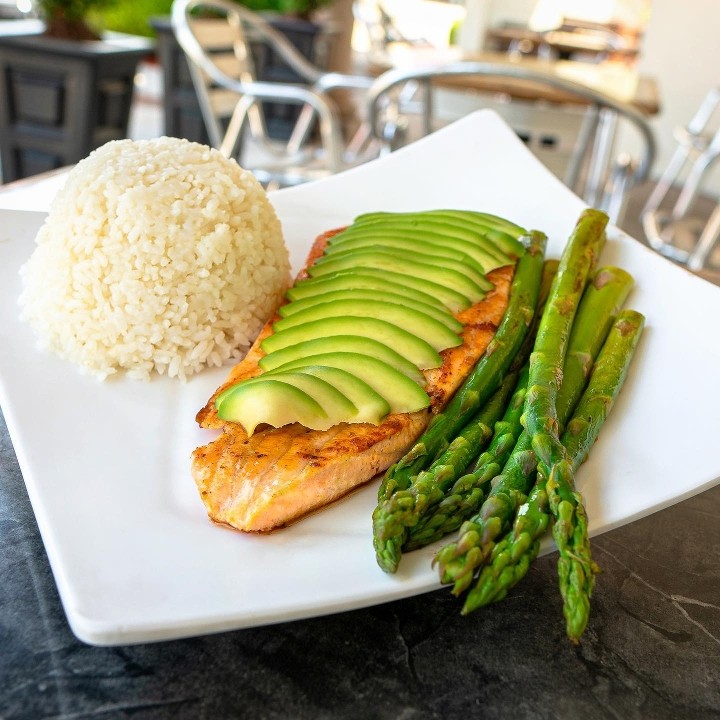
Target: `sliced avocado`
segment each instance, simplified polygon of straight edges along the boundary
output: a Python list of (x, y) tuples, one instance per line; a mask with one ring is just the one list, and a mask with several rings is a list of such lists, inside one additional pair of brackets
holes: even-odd
[(376, 222), (387, 222), (391, 220), (400, 220), (420, 223), (426, 220), (440, 220), (446, 223), (461, 227), (473, 226), (501, 230), (516, 237), (523, 235), (527, 233), (525, 229), (509, 220), (494, 214), (479, 211), (456, 209), (435, 209), (431, 210), (403, 213), (377, 212), (363, 214), (355, 218), (354, 224), (362, 224)]
[(433, 228), (431, 222), (426, 226), (416, 228), (409, 226), (387, 226), (382, 223), (354, 226), (331, 238), (330, 247), (338, 249), (342, 246), (355, 242), (360, 238), (365, 238), (373, 236), (379, 239), (391, 236), (417, 242), (438, 244), (452, 246), (465, 250), (469, 254), (473, 253), (492, 258), (503, 264), (513, 261), (517, 254), (510, 255), (502, 250), (493, 239), (488, 238), (489, 233), (500, 232), (490, 229), (481, 231), (471, 230), (460, 233), (446, 229)]
[[(371, 292), (379, 291), (401, 296), (408, 302), (416, 302), (452, 313), (440, 299), (429, 294), (407, 286), (389, 282), (383, 277), (368, 275), (364, 273), (354, 273), (347, 271), (339, 275), (332, 275), (327, 278), (327, 287), (319, 281), (311, 281), (310, 287), (306, 286), (306, 281), (302, 280), (297, 283), (301, 286), (299, 292), (295, 290), (295, 286), (288, 291), (286, 295), (292, 303), (298, 303), (304, 301), (313, 301), (317, 296), (337, 292), (352, 292), (356, 291)], [(281, 313), (288, 306), (284, 305), (280, 309)], [(362, 275), (358, 279), (356, 275)]]
[[(374, 268), (364, 268), (353, 270), (346, 270), (301, 280), (288, 290), (287, 295), (292, 301), (327, 291), (348, 288), (389, 289), (399, 288), (401, 292), (408, 292), (422, 293), (436, 298), (452, 312), (456, 313), (468, 308), (472, 303), (466, 296), (454, 289), (417, 277)], [(422, 296), (418, 295), (419, 299), (428, 302)]]
[(465, 223), (473, 223), (479, 226), (490, 227), (500, 230), (516, 238), (526, 234), (528, 231), (524, 228), (509, 220), (500, 216), (493, 214), (484, 212), (467, 210), (447, 209), (434, 209), (426, 213), (431, 216), (441, 218), (446, 221), (457, 221)]
[[(273, 374), (271, 381), (285, 384), (303, 392), (313, 400), (324, 411), (322, 415), (312, 414), (308, 415), (305, 411), (306, 405), (303, 401), (298, 404), (299, 410), (291, 422), (299, 422), (310, 429), (324, 430), (341, 422), (352, 422), (358, 413), (358, 409), (352, 401), (329, 382), (315, 375), (296, 372), (278, 372)], [(263, 419), (259, 420), (261, 412), (250, 395), (253, 387), (260, 386), (260, 396), (266, 399), (266, 392), (262, 387), (268, 383), (267, 373), (238, 383), (235, 388), (246, 388), (239, 400), (232, 401), (238, 392), (230, 392), (222, 397), (217, 404), (218, 416), (222, 419), (229, 419), (222, 414), (241, 412), (244, 418), (240, 420), (249, 435), (260, 421), (278, 427), (274, 420), (283, 420), (282, 425), (287, 424), (285, 410), (293, 411), (296, 401), (289, 403), (287, 408), (277, 407), (284, 405), (285, 397), (278, 397), (265, 412)], [(252, 431), (245, 425), (245, 421), (252, 426)], [(248, 409), (252, 409), (252, 413), (247, 416)]]
[[(216, 396), (214, 403), (217, 410), (228, 395), (229, 396), (234, 391), (238, 384), (238, 382), (227, 387)], [(247, 378), (242, 382), (246, 382), (246, 381), (255, 378)], [(259, 376), (254, 377), (260, 377)]]
[(294, 314), (288, 316), (274, 323), (273, 328), (277, 333), (308, 323), (331, 317), (359, 318), (370, 317), (386, 321), (399, 327), (426, 341), (437, 351), (460, 345), (463, 339), (438, 320), (414, 308), (389, 302), (366, 300), (340, 300), (334, 302), (320, 303)]
[(403, 294), (381, 290), (353, 289), (347, 289), (325, 293), (294, 301), (280, 307), (279, 314), (283, 317), (288, 317), (305, 310), (318, 304), (349, 300), (366, 301), (378, 301), (394, 303), (410, 307), (420, 311), (441, 322), (453, 332), (458, 333), (462, 331), (464, 325), (459, 321), (443, 306), (439, 307), (418, 301), (414, 295)]
[[(506, 219), (486, 213), (468, 211), (448, 210), (434, 210), (427, 213), (430, 217), (439, 218), (444, 222), (461, 222), (467, 226), (471, 225), (505, 253), (519, 257), (525, 253), (525, 247), (519, 238), (527, 234), (527, 230)], [(462, 221), (458, 218), (462, 212)]]
[(330, 259), (326, 262), (308, 267), (308, 274), (314, 278), (340, 271), (349, 270), (357, 271), (361, 268), (369, 267), (423, 278), (458, 291), (469, 298), (473, 304), (484, 298), (484, 290), (464, 274), (437, 264), (430, 264), (414, 261), (405, 256), (390, 253), (366, 250), (354, 253), (335, 259)]
[(504, 254), (492, 241), (486, 238), (487, 233), (498, 231), (507, 232), (497, 227), (493, 227), (479, 223), (471, 219), (465, 222), (449, 218), (440, 217), (427, 213), (423, 215), (411, 218), (393, 218), (383, 221), (360, 223), (355, 223), (347, 227), (341, 232), (329, 238), (328, 242), (332, 244), (342, 243), (358, 235), (377, 233), (389, 233), (406, 236), (410, 235), (428, 241), (435, 239), (440, 239), (444, 242), (462, 242), (486, 246), (489, 251)]
[(354, 375), (369, 385), (389, 403), (392, 412), (397, 413), (413, 412), (429, 406), (430, 399), (423, 389), (416, 383), (389, 365), (378, 359), (363, 354), (338, 352), (339, 353), (327, 353), (296, 360), (286, 364), (267, 374), (271, 378), (275, 373), (292, 370), (299, 371), (304, 367), (312, 365), (320, 365), (338, 368)]
[(346, 250), (342, 250), (322, 256), (315, 264), (323, 264), (340, 260), (361, 257), (366, 262), (367, 255), (373, 253), (397, 257), (398, 262), (403, 263), (408, 258), (414, 262), (420, 262), (432, 266), (437, 266), (454, 271), (465, 276), (482, 291), (488, 291), (495, 286), (486, 278), (484, 269), (470, 257), (464, 254), (458, 259), (427, 254), (419, 247), (410, 254), (406, 251), (394, 248), (377, 245)]
[(420, 369), (424, 369), (441, 366), (442, 362), (440, 355), (430, 344), (409, 332), (389, 322), (369, 317), (358, 318), (336, 317), (327, 317), (320, 320), (306, 323), (302, 325), (269, 335), (261, 344), (261, 348), (268, 355), (281, 349), (306, 341), (339, 335), (355, 335), (373, 339), (389, 347), (407, 359)]
[(371, 230), (365, 233), (359, 233), (338, 244), (330, 244), (326, 249), (323, 258), (353, 249), (372, 247), (391, 248), (397, 251), (404, 251), (412, 253), (418, 251), (428, 255), (459, 260), (469, 256), (475, 264), (476, 269), (486, 274), (492, 270), (516, 262), (513, 258), (493, 248), (488, 250), (480, 244), (454, 238), (446, 239), (442, 236), (432, 236), (432, 238), (420, 239), (410, 231), (400, 233)]
[(347, 242), (349, 248), (354, 243), (372, 236), (378, 239), (377, 244), (382, 245), (390, 233), (394, 239), (414, 242), (416, 251), (424, 251), (423, 245), (439, 245), (455, 249), (474, 259), (481, 268), (488, 268), (483, 272), (489, 272), (496, 267), (512, 264), (519, 255), (515, 254), (510, 255), (502, 251), (493, 240), (479, 234), (475, 240), (468, 240), (439, 234), (430, 230), (380, 230), (369, 229), (352, 233), (349, 237), (343, 238), (343, 243), (339, 242), (331, 246), (336, 251), (342, 249)]
[(223, 400), (217, 404), (218, 417), (224, 420), (241, 423), (248, 435), (252, 435), (258, 425), (265, 424), (278, 427), (297, 422), (307, 427), (317, 426), (317, 429), (326, 429), (333, 424), (325, 411), (318, 402), (305, 392), (293, 386), (278, 380), (266, 379), (262, 382), (242, 382), (232, 387), (232, 392), (223, 393)]
[[(451, 242), (445, 243), (432, 241), (414, 240), (414, 247), (394, 245), (393, 238), (381, 233), (375, 243), (371, 242), (355, 246), (356, 237), (341, 245), (327, 247), (323, 256), (315, 262), (325, 262), (329, 260), (351, 252), (374, 250), (396, 254), (429, 263), (442, 263), (449, 267), (454, 267), (465, 273), (481, 285), (487, 282), (485, 278), (487, 271), (483, 265), (471, 255), (455, 250)], [(461, 263), (460, 269), (453, 264)], [(361, 241), (366, 236), (360, 236)]]
[(343, 369), (322, 365), (302, 366), (298, 371), (304, 374), (313, 375), (331, 384), (350, 400), (357, 409), (357, 414), (353, 417), (352, 422), (366, 422), (378, 425), (391, 411), (389, 403), (369, 385), (355, 375)]
[(417, 366), (400, 354), (386, 345), (371, 338), (353, 335), (335, 335), (302, 342), (273, 352), (260, 359), (259, 366), (264, 371), (269, 371), (291, 361), (312, 355), (330, 352), (352, 352), (369, 355), (385, 362), (398, 370), (419, 384), (425, 384), (424, 376)]
[(519, 257), (525, 254), (526, 248), (522, 241), (522, 236), (517, 238), (513, 235), (504, 231), (498, 229), (494, 229), (486, 232), (486, 237), (493, 242), (506, 253)]
[(337, 240), (346, 234), (364, 228), (385, 226), (389, 228), (394, 226), (397, 230), (414, 228), (418, 232), (442, 233), (478, 242), (483, 238), (505, 253), (519, 258), (525, 251), (524, 245), (518, 239), (528, 233), (523, 228), (503, 218), (486, 213), (458, 210), (434, 210), (417, 213), (373, 213), (357, 218), (351, 227), (336, 236)]

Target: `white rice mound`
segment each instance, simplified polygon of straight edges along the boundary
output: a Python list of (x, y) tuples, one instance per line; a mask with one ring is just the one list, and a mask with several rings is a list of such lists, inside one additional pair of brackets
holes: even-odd
[(214, 149), (184, 140), (165, 137), (144, 141), (115, 140), (94, 151), (71, 171), (36, 239), (37, 247), (21, 270), (24, 286), (20, 299), (23, 317), (36, 332), (40, 344), (102, 379), (122, 369), (133, 378), (149, 379), (154, 371), (183, 379), (207, 366), (218, 366), (231, 358), (240, 359), (277, 306), (288, 286), (290, 267), (279, 220), (256, 177)]

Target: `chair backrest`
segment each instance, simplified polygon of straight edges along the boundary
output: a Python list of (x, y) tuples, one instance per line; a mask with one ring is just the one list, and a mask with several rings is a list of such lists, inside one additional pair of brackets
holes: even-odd
[[(234, 110), (238, 95), (251, 90), (242, 84), (257, 83), (256, 66), (253, 49), (265, 43), (307, 86), (316, 83), (324, 72), (306, 59), (283, 34), (275, 29), (261, 16), (230, 0), (174, 0), (171, 13), (173, 31), (187, 58), (191, 75), (211, 144), (220, 148), (224, 133), (223, 120), (227, 120)], [(288, 85), (266, 83), (262, 91), (269, 96), (275, 93), (278, 100), (288, 100)], [(256, 127), (256, 133), (261, 134), (263, 130)]]
[[(387, 149), (393, 149), (405, 141), (407, 127), (411, 123), (405, 104), (409, 87), (418, 89), (411, 102), (421, 114), (414, 126), (417, 134), (424, 135), (435, 130), (436, 92), (450, 88), (465, 92), (473, 91), (473, 97), (497, 96), (500, 92), (504, 98), (524, 98), (527, 107), (553, 107), (570, 109), (581, 116), (563, 178), (567, 185), (590, 204), (605, 209), (615, 220), (620, 212), (625, 192), (629, 186), (646, 178), (655, 158), (656, 146), (654, 135), (644, 115), (633, 107), (587, 86), (543, 70), (516, 63), (505, 63), (461, 61), (411, 69), (392, 69), (379, 76), (368, 92), (368, 114), (374, 135), (386, 143)], [(625, 120), (635, 129), (640, 145), (637, 161), (632, 163), (626, 158), (614, 167), (610, 157), (613, 147), (618, 119)], [(513, 107), (512, 99), (507, 105)]]
[[(234, 156), (246, 126), (250, 128), (252, 139), (272, 156), (268, 161), (277, 169), (280, 165), (293, 166), (292, 183), (301, 181), (306, 160), (298, 158), (308, 137), (316, 125), (324, 150), (324, 168), (328, 173), (343, 169), (342, 136), (338, 115), (331, 99), (324, 92), (324, 84), (331, 86), (337, 74), (326, 73), (305, 58), (282, 33), (273, 28), (263, 17), (230, 0), (174, 0), (171, 15), (173, 31), (188, 60), (189, 68), (211, 144), (228, 156)], [(262, 104), (267, 102), (296, 105), (299, 112), (284, 144), (268, 136)], [(264, 46), (285, 64), (298, 80), (291, 82), (274, 82), (256, 79), (254, 52)], [(252, 167), (254, 172), (267, 178), (280, 176), (263, 161), (264, 169)], [(283, 172), (284, 182), (291, 182), (290, 176)], [(215, 19), (207, 19), (205, 11), (210, 11)]]
[[(248, 41), (267, 43), (307, 84), (314, 84), (324, 72), (304, 57), (284, 34), (275, 29), (262, 16), (231, 0), (174, 0), (172, 8), (172, 21), (175, 34), (186, 53), (212, 77), (217, 79), (217, 65), (208, 52), (222, 45), (223, 39), (232, 38), (236, 57), (246, 63), (255, 80)], [(207, 12), (225, 18), (231, 30), (230, 35), (226, 34), (217, 39), (207, 34), (197, 34), (194, 29), (202, 14)]]
[[(648, 243), (652, 248), (678, 262), (685, 264), (693, 271), (702, 270), (710, 259), (711, 252), (720, 241), (720, 203), (706, 218), (702, 212), (699, 216), (693, 214), (695, 200), (701, 193), (704, 183), (720, 158), (720, 128), (717, 123), (720, 112), (720, 87), (714, 87), (709, 90), (686, 127), (676, 128), (674, 133), (677, 144), (676, 150), (651, 191), (641, 211), (642, 226)], [(671, 197), (675, 191), (677, 195), (673, 203)]]
[(243, 57), (244, 38), (238, 35), (242, 31), (222, 18), (205, 17), (191, 18), (189, 8), (186, 13), (181, 3), (176, 3), (173, 21), (175, 35), (183, 50), (188, 61), (188, 67), (210, 143), (215, 147), (219, 147), (224, 133), (223, 123), (231, 116), (237, 101), (237, 94), (218, 85), (210, 75), (219, 72), (236, 81), (253, 81), (255, 68)]

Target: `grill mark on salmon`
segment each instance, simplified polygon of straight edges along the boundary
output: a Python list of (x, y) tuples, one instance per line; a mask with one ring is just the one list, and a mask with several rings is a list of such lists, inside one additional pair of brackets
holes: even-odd
[[(198, 413), (196, 419), (202, 427), (223, 430), (215, 440), (195, 450), (192, 457), (192, 473), (209, 516), (213, 521), (244, 531), (265, 531), (284, 526), (336, 500), (371, 479), (401, 458), (426, 427), (432, 415), (443, 408), (483, 354), (494, 335), (506, 309), (513, 266), (493, 270), (488, 276), (495, 286), (482, 301), (455, 315), (464, 325), (461, 345), (441, 352), (442, 366), (424, 371), (431, 403), (428, 409), (412, 413), (390, 415), (377, 426), (364, 423), (344, 423), (323, 431), (310, 430), (297, 424), (276, 428), (264, 427), (248, 438), (241, 424), (222, 421), (215, 412), (214, 399), (221, 391), (243, 379), (260, 374), (258, 363), (264, 354), (259, 344), (271, 333), (277, 314), (269, 320), (244, 359), (230, 370), (228, 377)], [(306, 268), (322, 254), (328, 238), (340, 230), (335, 230), (320, 236), (309, 253)], [(308, 275), (303, 269), (297, 279)]]

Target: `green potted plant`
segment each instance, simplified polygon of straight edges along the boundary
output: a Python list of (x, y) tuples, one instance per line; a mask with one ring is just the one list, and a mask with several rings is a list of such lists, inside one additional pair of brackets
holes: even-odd
[(107, 30), (154, 38), (155, 32), (152, 25), (153, 18), (169, 15), (173, 0), (136, 0), (121, 2), (116, 0), (95, 10), (93, 14), (97, 16), (99, 23)]
[(45, 35), (56, 38), (80, 41), (85, 40), (101, 40), (101, 35), (89, 20), (93, 11), (114, 4), (117, 0), (37, 0), (35, 4), (37, 10), (45, 22)]
[(21, 20), (11, 22), (13, 31), (0, 35), (0, 148), (1, 180), (7, 182), (74, 163), (105, 142), (126, 136), (137, 64), (153, 50), (153, 44), (149, 39), (132, 36), (106, 35), (93, 21), (98, 19), (97, 13), (115, 0), (37, 0), (36, 7), (43, 23)]
[(249, 9), (261, 13), (267, 13), (289, 17), (294, 17), (309, 21), (313, 21), (316, 12), (322, 8), (332, 3), (332, 0), (237, 0)]

